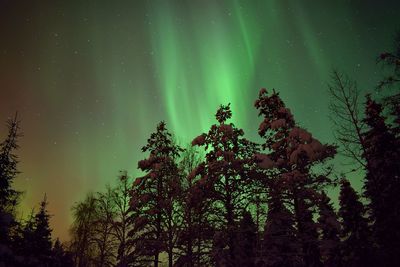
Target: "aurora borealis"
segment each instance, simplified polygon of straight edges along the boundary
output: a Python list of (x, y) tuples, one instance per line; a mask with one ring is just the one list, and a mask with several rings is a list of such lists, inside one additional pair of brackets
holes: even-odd
[[(26, 192), (21, 203), (26, 215), (47, 193), (55, 236), (67, 239), (70, 220), (70, 207), (90, 191), (102, 190), (105, 184), (114, 182), (120, 170), (128, 170), (132, 176), (137, 174), (137, 161), (143, 158), (140, 149), (159, 121), (164, 120), (183, 146), (214, 123), (214, 114), (219, 104), (231, 103), (234, 122), (245, 131), (247, 137), (255, 141), (259, 122), (253, 103), (261, 87), (276, 88), (300, 124), (324, 142), (334, 142), (328, 111), (327, 85), (331, 69), (338, 68), (357, 81), (362, 92), (372, 91), (383, 72), (376, 64), (376, 55), (391, 48), (393, 35), (398, 27), (399, 1), (144, 1), (17, 1), (4, 1), (0, 2), (0, 138), (4, 137), (6, 119), (18, 111), (24, 136), (21, 140), (19, 153), (21, 173), (15, 187)], [(357, 177), (353, 177), (352, 183), (360, 187)]]

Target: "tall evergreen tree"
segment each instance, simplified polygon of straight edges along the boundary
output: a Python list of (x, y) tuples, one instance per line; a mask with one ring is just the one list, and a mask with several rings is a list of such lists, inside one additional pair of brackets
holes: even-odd
[(327, 267), (337, 267), (341, 266), (340, 244), (340, 224), (336, 214), (328, 196), (323, 192), (322, 193), (319, 202), (319, 216), (318, 220), (319, 224), (321, 239), (321, 254), (324, 266)]
[(227, 123), (227, 120), (231, 118), (232, 114), (229, 105), (221, 107), (217, 110), (216, 117), (218, 124), (212, 125), (208, 133), (204, 133), (194, 139), (191, 145), (196, 145), (203, 146), (206, 153), (205, 161), (198, 170), (197, 174), (200, 174), (202, 178), (198, 183), (204, 183), (209, 190), (206, 197), (213, 202), (213, 214), (209, 219), (213, 221), (217, 233), (215, 237), (213, 252), (215, 264), (220, 265), (235, 266), (235, 254), (237, 239), (237, 228), (241, 213), (245, 206), (249, 202), (250, 196), (249, 177), (248, 173), (252, 165), (252, 157), (256, 150), (256, 145), (243, 137), (244, 133), (242, 129), (237, 129), (233, 123)]
[(262, 256), (257, 266), (274, 267), (296, 267), (303, 266), (302, 251), (301, 244), (297, 238), (296, 233), (294, 218), (293, 214), (286, 207), (283, 202), (283, 198), (279, 195), (279, 190), (274, 190), (269, 193), (268, 208), (268, 212), (262, 245)]
[(399, 143), (389, 126), (385, 122), (385, 118), (382, 114), (382, 106), (368, 96), (366, 104), (366, 115), (365, 122), (369, 128), (364, 134), (366, 145), (364, 156), (367, 160), (367, 173), (364, 187), (365, 191), (365, 195), (370, 201), (370, 209), (373, 222), (373, 233), (379, 249), (379, 257), (389, 266), (400, 266), (400, 231), (398, 226), (400, 225), (400, 200), (398, 196), (400, 195), (400, 165), (398, 161), (400, 157), (400, 150)]
[(11, 227), (16, 224), (15, 217), (15, 209), (19, 199), (20, 193), (12, 187), (13, 182), (19, 172), (17, 168), (18, 158), (15, 152), (18, 148), (18, 138), (21, 137), (20, 128), (20, 123), (16, 114), (14, 118), (7, 120), (8, 134), (5, 140), (0, 145), (0, 259), (3, 251), (5, 252), (10, 245), (10, 237), (9, 232)]
[(47, 203), (46, 195), (40, 203), (39, 211), (35, 214), (33, 209), (30, 216), (25, 223), (24, 228), (23, 226), (21, 237), (16, 240), (15, 250), (19, 257), (16, 265), (22, 267), (51, 266), (53, 259), (51, 235), (52, 230), (49, 224), (50, 215), (48, 214), (47, 207), (48, 202)]
[(34, 243), (33, 251), (34, 255), (38, 255), (40, 262), (44, 263), (49, 262), (52, 252), (52, 245), (51, 236), (52, 230), (50, 227), (50, 221), (49, 223), (50, 215), (48, 214), (47, 207), (48, 204), (46, 194), (41, 202), (39, 210), (35, 217)]
[(279, 194), (285, 201), (283, 202), (290, 204), (294, 213), (295, 222), (297, 230), (297, 236), (301, 242), (302, 248), (303, 260), (306, 266), (322, 266), (319, 253), (317, 226), (313, 219), (313, 211), (316, 206), (318, 197), (318, 192), (330, 181), (323, 175), (316, 175), (312, 172), (312, 168), (318, 164), (324, 162), (335, 154), (335, 147), (328, 145), (323, 145), (308, 132), (304, 129), (297, 126), (293, 117), (290, 111), (279, 96), (274, 90), (270, 96), (265, 88), (260, 90), (259, 97), (255, 102), (255, 106), (259, 111), (259, 115), (264, 118), (259, 127), (259, 135), (266, 140), (262, 146), (270, 153), (267, 155), (260, 155), (260, 167), (269, 169), (273, 168), (276, 172), (275, 179), (279, 179), (281, 186)]
[(149, 158), (138, 162), (139, 168), (147, 174), (135, 180), (132, 193), (131, 208), (139, 214), (135, 219), (135, 231), (140, 231), (139, 244), (137, 245), (143, 248), (142, 252), (144, 256), (152, 256), (155, 267), (159, 266), (159, 254), (164, 251), (168, 253), (168, 266), (172, 266), (173, 262), (173, 250), (176, 244), (178, 227), (176, 219), (178, 212), (176, 202), (181, 191), (180, 184), (181, 179), (176, 160), (183, 149), (176, 145), (172, 139), (171, 135), (168, 131), (164, 122), (160, 122), (157, 126), (156, 132), (151, 134), (146, 146), (142, 148), (142, 152), (150, 152)]
[(366, 211), (364, 206), (360, 200), (358, 194), (351, 186), (348, 180), (342, 178), (340, 188), (339, 203), (340, 207), (338, 212), (341, 222), (341, 230), (340, 234), (342, 242), (341, 243), (341, 253), (343, 266), (356, 267), (369, 266), (373, 266), (373, 262), (371, 256), (371, 244), (370, 233), (368, 227), (368, 222), (366, 218)]

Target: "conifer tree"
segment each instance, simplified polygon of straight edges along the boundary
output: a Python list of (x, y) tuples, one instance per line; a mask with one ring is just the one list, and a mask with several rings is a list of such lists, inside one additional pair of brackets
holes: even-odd
[(47, 200), (45, 195), (44, 198), (40, 203), (39, 211), (35, 214), (33, 209), (31, 214), (25, 223), (24, 228), (23, 226), (21, 237), (16, 240), (16, 245), (15, 250), (19, 256), (17, 266), (31, 267), (38, 266), (50, 266), (53, 261), (52, 247), (51, 234), (52, 230), (49, 224), (50, 215), (48, 214), (47, 207)]
[(364, 156), (367, 160), (367, 173), (364, 187), (365, 195), (370, 201), (369, 206), (373, 223), (373, 232), (375, 240), (378, 244), (379, 256), (388, 266), (396, 266), (400, 265), (400, 231), (398, 226), (400, 225), (400, 197), (400, 166), (399, 162), (400, 154), (400, 150), (399, 143), (395, 136), (385, 122), (385, 118), (382, 114), (382, 106), (368, 96), (366, 104), (366, 115), (365, 122), (369, 128), (364, 134), (366, 143), (366, 149)]
[(328, 196), (323, 191), (319, 201), (319, 216), (318, 220), (319, 224), (321, 239), (321, 254), (324, 266), (327, 267), (337, 267), (341, 266), (340, 243), (340, 224), (336, 214)]
[(40, 207), (38, 212), (35, 216), (34, 242), (33, 253), (39, 257), (40, 262), (49, 262), (49, 258), (51, 257), (52, 244), (51, 237), (52, 230), (50, 227), (50, 221), (49, 223), (50, 215), (48, 214), (47, 207), (48, 204), (46, 194), (44, 198), (40, 204)]
[(183, 149), (176, 145), (172, 139), (171, 135), (167, 130), (164, 122), (160, 122), (155, 133), (152, 133), (148, 140), (147, 145), (142, 148), (142, 152), (150, 152), (149, 158), (138, 162), (139, 168), (147, 174), (135, 180), (131, 201), (131, 208), (139, 213), (135, 220), (135, 227), (134, 231), (140, 231), (139, 243), (137, 245), (143, 248), (142, 252), (143, 256), (152, 256), (155, 267), (159, 266), (159, 254), (164, 251), (168, 253), (168, 266), (172, 266), (173, 262), (173, 250), (176, 244), (178, 227), (176, 219), (178, 212), (176, 202), (180, 193), (180, 182), (181, 178), (176, 161)]
[(373, 267), (373, 262), (371, 256), (369, 255), (372, 251), (370, 235), (368, 227), (368, 222), (366, 218), (366, 211), (364, 206), (360, 200), (358, 194), (351, 186), (348, 180), (342, 178), (340, 189), (339, 203), (340, 207), (338, 212), (341, 222), (341, 230), (340, 235), (342, 240), (341, 245), (341, 250), (340, 254), (342, 257), (342, 262), (343, 266), (358, 267), (371, 265)]
[(264, 118), (259, 127), (259, 135), (266, 140), (261, 146), (269, 152), (269, 155), (262, 154), (258, 155), (260, 167), (266, 169), (274, 169), (277, 174), (275, 179), (280, 179), (280, 191), (278, 195), (284, 199), (285, 205), (290, 203), (292, 207), (298, 237), (302, 245), (303, 262), (307, 266), (321, 266), (319, 251), (317, 226), (313, 219), (313, 212), (319, 194), (317, 193), (330, 181), (323, 175), (316, 175), (312, 172), (312, 168), (317, 164), (324, 162), (335, 154), (335, 147), (328, 145), (323, 145), (308, 132), (304, 129), (297, 126), (291, 113), (279, 96), (274, 90), (270, 96), (265, 88), (260, 90), (259, 97), (255, 102), (255, 106), (259, 111), (259, 115)]
[(16, 114), (14, 118), (7, 120), (8, 134), (5, 140), (0, 145), (0, 254), (10, 246), (10, 239), (9, 232), (11, 227), (16, 224), (15, 217), (15, 208), (19, 200), (20, 192), (16, 191), (12, 186), (14, 180), (19, 172), (17, 171), (18, 158), (15, 152), (18, 148), (18, 138), (21, 137), (20, 128), (20, 123)]
[(268, 212), (262, 244), (262, 259), (258, 265), (269, 267), (284, 267), (282, 266), (293, 267), (304, 266), (303, 264), (301, 243), (297, 240), (294, 218), (293, 214), (284, 205), (282, 197), (279, 195), (278, 190), (274, 190), (269, 193), (268, 208)]
[(192, 141), (192, 145), (203, 146), (206, 153), (205, 162), (198, 167), (196, 174), (202, 175), (199, 183), (204, 185), (207, 189), (207, 198), (213, 202), (213, 210), (209, 220), (212, 220), (216, 231), (213, 250), (213, 257), (216, 265), (220, 265), (225, 264), (229, 266), (235, 266), (235, 249), (237, 237), (237, 228), (241, 213), (250, 198), (249, 175), (249, 171), (253, 163), (252, 156), (256, 150), (256, 145), (243, 137), (244, 133), (242, 129), (237, 129), (233, 123), (227, 123), (227, 120), (231, 118), (232, 114), (229, 105), (225, 106), (221, 105), (216, 114), (217, 124), (212, 125), (208, 133), (204, 133), (197, 137)]

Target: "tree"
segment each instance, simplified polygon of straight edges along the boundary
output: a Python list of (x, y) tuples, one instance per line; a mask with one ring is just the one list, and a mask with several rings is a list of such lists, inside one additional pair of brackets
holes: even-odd
[(40, 202), (40, 208), (36, 214), (33, 209), (24, 226), (21, 230), (21, 234), (15, 239), (14, 250), (18, 256), (15, 265), (18, 266), (30, 267), (39, 266), (50, 266), (53, 262), (51, 234), (52, 230), (49, 224), (50, 215), (48, 214), (47, 207), (47, 199), (45, 194), (43, 201)]
[(15, 210), (21, 193), (12, 188), (12, 184), (18, 173), (17, 166), (18, 162), (18, 158), (15, 152), (18, 148), (18, 140), (22, 135), (20, 132), (20, 122), (16, 114), (14, 118), (7, 120), (8, 134), (5, 140), (0, 145), (0, 254), (8, 249), (10, 245), (10, 238), (9, 234), (10, 228), (16, 224), (15, 217)]
[(294, 216), (286, 207), (282, 202), (282, 198), (279, 194), (279, 190), (274, 190), (269, 194), (268, 213), (264, 232), (264, 236), (262, 246), (262, 258), (259, 265), (267, 267), (292, 267), (303, 266), (303, 262), (301, 250), (302, 250), (301, 245), (296, 236), (296, 230), (294, 226)]
[(366, 144), (366, 149), (364, 155), (367, 160), (367, 171), (366, 180), (364, 186), (364, 194), (370, 201), (369, 208), (371, 212), (371, 217), (373, 221), (373, 233), (378, 246), (380, 256), (388, 266), (396, 266), (400, 265), (400, 231), (398, 227), (400, 224), (400, 200), (398, 197), (400, 193), (400, 164), (397, 163), (400, 156), (400, 152), (399, 143), (391, 129), (385, 122), (385, 118), (382, 114), (382, 106), (368, 96), (366, 104), (366, 117), (364, 121), (368, 127), (367, 131), (363, 133)]
[(131, 188), (133, 181), (128, 175), (126, 171), (122, 172), (118, 179), (118, 183), (113, 191), (113, 200), (115, 211), (113, 223), (113, 227), (114, 233), (117, 243), (117, 267), (127, 267), (130, 263), (134, 263), (136, 260), (138, 252), (138, 248), (136, 248), (132, 242), (129, 242), (129, 233), (133, 228), (133, 224), (130, 218), (132, 216), (132, 212), (130, 209), (130, 196)]
[(342, 240), (340, 256), (341, 254), (343, 266), (355, 267), (368, 266), (373, 266), (373, 262), (371, 256), (371, 245), (370, 233), (368, 227), (368, 221), (366, 218), (366, 211), (364, 206), (360, 200), (358, 194), (351, 186), (348, 180), (342, 178), (341, 182), (339, 200), (339, 209), (338, 214), (341, 221), (341, 230), (340, 235)]
[(329, 106), (331, 113), (330, 119), (333, 123), (335, 137), (341, 146), (343, 155), (352, 161), (352, 166), (355, 163), (362, 167), (366, 166), (365, 160), (362, 156), (365, 150), (365, 143), (362, 133), (365, 128), (365, 126), (362, 120), (362, 113), (360, 112), (359, 93), (356, 83), (343, 74), (336, 70), (333, 70), (331, 77), (332, 81), (329, 85), (329, 92), (331, 97), (331, 101)]
[(182, 222), (180, 228), (178, 242), (177, 241), (179, 257), (176, 262), (176, 266), (184, 266), (189, 267), (210, 265), (208, 254), (210, 247), (210, 241), (212, 238), (212, 229), (210, 224), (207, 219), (209, 215), (211, 203), (207, 200), (203, 194), (203, 186), (199, 182), (200, 175), (196, 175), (197, 168), (202, 161), (196, 148), (189, 145), (181, 155), (180, 168), (182, 172), (182, 181), (181, 185), (182, 190), (179, 203), (181, 212)]
[[(259, 116), (265, 117), (259, 127), (259, 135), (266, 140), (261, 147), (270, 153), (257, 155), (260, 167), (264, 169), (273, 169), (275, 172), (275, 179), (279, 179), (277, 183), (273, 183), (269, 182), (272, 186), (279, 185), (277, 193), (283, 200), (283, 205), (289, 205), (293, 211), (297, 230), (297, 235), (302, 245), (303, 262), (307, 266), (321, 266), (321, 264), (319, 252), (317, 226), (313, 219), (313, 211), (316, 206), (319, 193), (324, 186), (331, 182), (326, 175), (314, 173), (315, 166), (320, 165), (329, 159), (333, 157), (336, 151), (334, 146), (322, 144), (307, 131), (297, 126), (291, 113), (277, 93), (274, 90), (270, 96), (266, 89), (260, 89), (259, 98), (255, 101), (255, 106), (259, 111)], [(277, 190), (271, 187), (270, 191)], [(265, 177), (267, 182), (269, 177)]]
[(52, 230), (49, 223), (50, 215), (48, 214), (47, 207), (48, 204), (46, 194), (43, 200), (40, 204), (39, 210), (35, 217), (34, 241), (34, 246), (32, 251), (39, 259), (40, 263), (45, 263), (50, 261), (52, 247), (51, 234)]
[(321, 254), (324, 266), (329, 267), (337, 267), (341, 266), (340, 241), (340, 224), (336, 214), (328, 196), (323, 191), (319, 201), (319, 217), (318, 219), (321, 238)]
[(258, 230), (249, 211), (244, 211), (243, 216), (239, 224), (237, 246), (237, 252), (235, 253), (236, 257), (236, 266), (246, 266), (251, 267), (255, 266), (256, 258), (257, 240), (257, 236)]
[(249, 176), (249, 170), (253, 164), (252, 157), (256, 150), (256, 145), (243, 137), (244, 133), (242, 129), (237, 129), (233, 123), (225, 123), (231, 118), (232, 114), (229, 105), (225, 106), (221, 105), (216, 114), (217, 124), (212, 125), (208, 133), (204, 133), (197, 137), (192, 141), (192, 145), (196, 145), (204, 147), (206, 154), (204, 163), (197, 168), (196, 174), (201, 175), (200, 183), (204, 184), (207, 189), (207, 193), (206, 198), (213, 203), (213, 210), (209, 220), (211, 220), (216, 230), (216, 234), (214, 242), (213, 252), (215, 264), (219, 265), (226, 264), (229, 266), (235, 266), (235, 254), (237, 238), (237, 224), (240, 219), (241, 213), (249, 202), (250, 197)]
[(180, 179), (181, 179), (176, 160), (183, 149), (173, 142), (171, 135), (168, 131), (164, 122), (160, 122), (157, 126), (156, 132), (151, 134), (146, 146), (142, 147), (143, 152), (151, 153), (147, 159), (139, 161), (138, 168), (147, 173), (146, 175), (135, 180), (132, 192), (131, 209), (137, 213), (135, 220), (135, 231), (140, 231), (139, 242), (137, 245), (142, 247), (141, 253), (145, 256), (152, 256), (155, 267), (159, 265), (159, 255), (162, 251), (166, 251), (168, 255), (168, 265), (172, 267), (174, 248), (176, 245), (178, 226), (176, 219), (178, 212), (176, 202), (180, 193)]
[(95, 265), (100, 267), (109, 266), (113, 266), (115, 261), (116, 241), (114, 233), (115, 204), (114, 201), (114, 190), (109, 186), (107, 186), (106, 191), (102, 193), (97, 193), (95, 201), (95, 211), (93, 223), (93, 231), (92, 238), (95, 248), (97, 252), (93, 260)]
[(64, 246), (63, 246), (58, 238), (57, 238), (54, 244), (52, 251), (52, 267), (71, 267), (73, 266), (73, 262), (71, 254), (65, 250)]
[(74, 221), (71, 230), (71, 234), (72, 238), (70, 250), (72, 251), (75, 266), (80, 267), (84, 267), (88, 266), (93, 262), (94, 254), (94, 250), (93, 241), (92, 237), (94, 236), (94, 222), (96, 214), (96, 199), (93, 193), (88, 193), (84, 201), (76, 203), (72, 208)]

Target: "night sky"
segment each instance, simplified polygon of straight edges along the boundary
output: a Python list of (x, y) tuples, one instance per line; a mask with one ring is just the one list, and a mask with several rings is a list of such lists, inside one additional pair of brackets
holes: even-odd
[[(247, 137), (256, 141), (259, 122), (253, 104), (261, 87), (276, 88), (299, 122), (323, 142), (333, 142), (332, 129), (328, 117), (328, 104), (327, 85), (332, 68), (337, 68), (355, 79), (363, 92), (372, 91), (383, 72), (375, 63), (379, 53), (391, 49), (394, 34), (399, 25), (400, 1), (195, 1), (0, 1), (0, 138), (4, 139), (6, 132), (5, 121), (18, 110), (24, 135), (20, 142), (20, 174), (15, 183), (16, 188), (25, 191), (21, 205), (25, 217), (47, 192), (54, 235), (66, 240), (71, 219), (70, 207), (77, 201), (82, 200), (87, 192), (103, 190), (106, 184), (114, 182), (120, 170), (125, 169), (137, 176), (137, 161), (146, 156), (139, 151), (160, 120), (165, 120), (168, 128), (184, 146), (214, 123), (214, 115), (219, 104), (231, 103), (233, 119), (237, 126), (244, 129)], [(362, 187), (358, 176), (354, 175), (351, 179), (356, 188)]]

